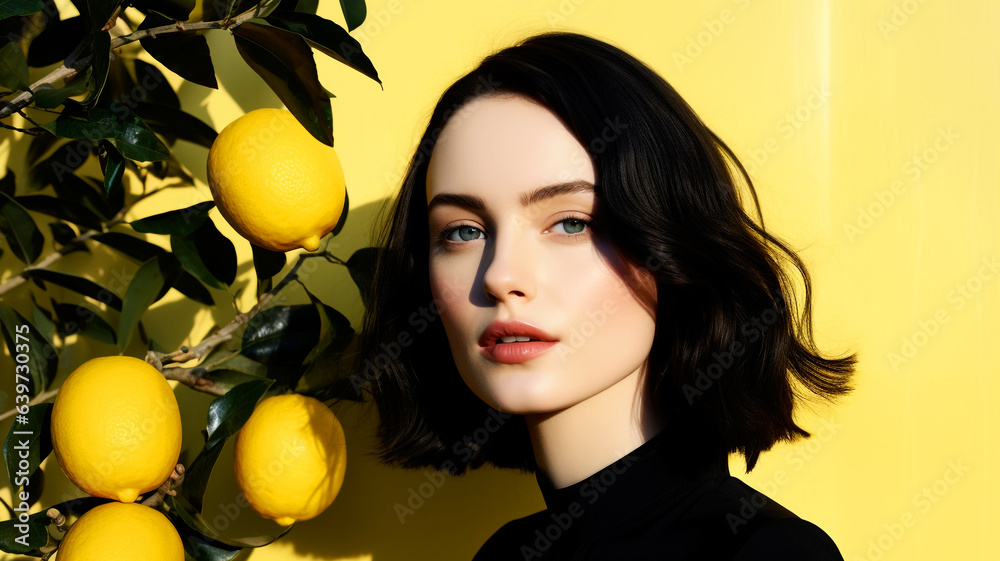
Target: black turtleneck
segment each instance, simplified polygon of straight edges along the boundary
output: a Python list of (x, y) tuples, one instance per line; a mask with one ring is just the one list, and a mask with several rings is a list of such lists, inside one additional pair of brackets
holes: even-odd
[(681, 451), (669, 441), (665, 430), (620, 459), (587, 478), (567, 487), (555, 488), (544, 472), (536, 471), (536, 478), (547, 509), (505, 524), (482, 546), (472, 561), (695, 560), (779, 561), (786, 560), (843, 561), (842, 555), (830, 537), (819, 527), (801, 518), (729, 474), (726, 456), (679, 463), (676, 455)]

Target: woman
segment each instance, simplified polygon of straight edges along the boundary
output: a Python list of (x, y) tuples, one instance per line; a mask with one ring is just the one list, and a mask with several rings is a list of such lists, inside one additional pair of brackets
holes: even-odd
[[(407, 468), (431, 466), (457, 474), (486, 463), (535, 473), (547, 509), (504, 525), (483, 546), (474, 559), (843, 559), (828, 535), (728, 474), (728, 454), (741, 453), (749, 473), (761, 453), (779, 441), (809, 436), (791, 417), (796, 396), (808, 394), (828, 399), (847, 392), (855, 357), (824, 358), (811, 337), (809, 274), (797, 256), (742, 210), (746, 196), (763, 222), (752, 183), (735, 156), (661, 77), (627, 53), (599, 40), (573, 33), (546, 33), (494, 54), (450, 87), (438, 101), (377, 245), (383, 248), (372, 283), (362, 334), (362, 353), (377, 368), (369, 372), (370, 390), (380, 414), (380, 460)], [(804, 298), (798, 313), (787, 265), (804, 280)]]

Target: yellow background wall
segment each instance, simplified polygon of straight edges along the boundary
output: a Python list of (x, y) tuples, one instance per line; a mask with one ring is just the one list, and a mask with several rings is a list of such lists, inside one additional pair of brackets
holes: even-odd
[[(705, 0), (701, 1), (511, 0), (503, 2), (372, 0), (367, 23), (353, 32), (380, 73), (385, 88), (319, 54), (320, 78), (334, 94), (334, 130), (351, 197), (351, 219), (332, 247), (341, 259), (363, 246), (376, 206), (396, 192), (405, 164), (440, 92), (485, 55), (541, 30), (564, 29), (588, 33), (624, 48), (660, 72), (744, 161), (755, 178), (768, 226), (801, 251), (814, 276), (817, 338), (828, 352), (857, 351), (860, 357), (857, 391), (838, 406), (802, 411), (802, 424), (817, 435), (808, 441), (774, 447), (747, 476), (734, 457), (732, 472), (831, 534), (847, 559), (994, 559), (987, 537), (998, 524), (996, 469), (998, 374), (995, 352), (1000, 334), (1000, 193), (996, 166), (1000, 56), (995, 39), (1000, 7), (986, 1), (894, 0), (855, 1)], [(371, 459), (373, 419), (357, 406), (337, 407), (347, 429), (350, 457), (344, 491), (322, 517), (299, 524), (276, 544), (240, 557), (257, 561), (296, 559), (371, 559), (375, 560), (468, 559), (501, 524), (544, 507), (532, 476), (488, 468), (457, 478), (384, 468)], [(238, 57), (226, 32), (208, 33), (221, 87), (217, 93), (188, 83), (180, 89), (183, 106), (219, 130), (240, 113), (279, 102)], [(206, 313), (173, 291), (143, 317), (150, 334), (167, 349), (200, 341), (214, 322), (224, 323), (235, 314), (224, 291), (213, 291), (221, 310)], [(226, 518), (236, 492), (223, 457), (213, 479), (206, 515), (233, 535), (267, 526), (248, 510)], [(129, 219), (209, 199), (203, 164), (208, 150), (180, 143), (176, 151), (203, 183), (150, 198)], [(343, 269), (329, 264), (305, 275), (308, 286), (359, 324), (361, 308), (356, 290)], [(179, 387), (189, 459), (194, 458), (210, 397)], [(250, 308), (254, 290), (248, 244), (236, 243), (242, 265), (234, 291), (240, 311)], [(69, 346), (57, 382), (88, 357), (118, 352), (80, 339)], [(115, 273), (96, 256), (74, 254), (60, 261), (57, 270), (89, 270), (95, 279)], [(51, 457), (44, 467), (52, 474), (42, 504), (52, 504), (71, 491)], [(427, 480), (440, 484), (414, 513), (399, 520), (395, 511)], [(25, 149), (5, 135), (0, 152), (13, 168)], [(320, 14), (344, 24), (337, 2), (321, 2)], [(3, 297), (24, 312), (29, 286)], [(224, 232), (232, 233), (215, 210), (212, 217)], [(6, 255), (3, 279), (17, 264)]]

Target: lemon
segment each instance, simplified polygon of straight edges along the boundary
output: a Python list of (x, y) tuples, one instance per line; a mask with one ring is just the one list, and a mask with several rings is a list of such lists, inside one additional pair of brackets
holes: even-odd
[(164, 514), (152, 508), (136, 503), (109, 502), (93, 508), (85, 513), (71, 525), (58, 550), (56, 561), (129, 561), (140, 558), (146, 561), (184, 561), (185, 555), (181, 539), (173, 525)]
[(110, 356), (91, 359), (74, 370), (60, 388), (52, 409), (51, 422), (52, 443), (57, 461), (68, 478), (81, 489), (91, 495), (132, 503), (141, 494), (156, 488), (170, 477), (178, 459), (182, 440), (181, 419), (177, 402), (170, 386), (162, 374), (143, 360), (126, 356)]
[(235, 448), (234, 471), (240, 488), (253, 508), (262, 516), (285, 526), (318, 516), (334, 501), (342, 485), (346, 468), (346, 446), (343, 428), (333, 412), (318, 400), (297, 393), (268, 397), (259, 403), (239, 434)]
[(309, 251), (317, 251), (321, 238), (336, 226), (343, 211), (346, 193), (345, 176), (335, 150), (314, 138), (288, 110), (266, 108), (252, 111), (233, 121), (220, 132), (210, 149), (207, 167), (208, 183), (220, 213), (239, 234), (260, 247), (282, 252), (301, 247)]

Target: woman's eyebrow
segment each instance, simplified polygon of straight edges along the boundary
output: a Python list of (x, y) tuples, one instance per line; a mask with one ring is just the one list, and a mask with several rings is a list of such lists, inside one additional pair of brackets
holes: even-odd
[[(540, 187), (528, 192), (522, 193), (519, 198), (522, 208), (537, 204), (542, 201), (555, 197), (568, 194), (585, 193), (594, 193), (594, 185), (587, 181), (577, 180)], [(437, 206), (446, 205), (452, 205), (475, 211), (485, 211), (486, 207), (485, 201), (480, 196), (452, 193), (439, 193), (428, 204), (428, 214)]]

